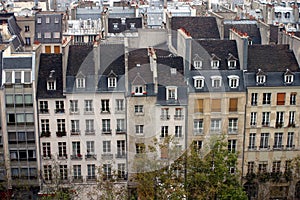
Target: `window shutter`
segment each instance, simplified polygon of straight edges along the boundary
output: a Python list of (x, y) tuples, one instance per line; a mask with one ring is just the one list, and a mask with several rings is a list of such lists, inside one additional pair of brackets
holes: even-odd
[(221, 112), (221, 99), (212, 99), (211, 111), (214, 112)]
[(229, 112), (237, 112), (238, 104), (238, 98), (230, 98), (229, 107)]
[(285, 103), (285, 93), (277, 93), (277, 105), (284, 105)]

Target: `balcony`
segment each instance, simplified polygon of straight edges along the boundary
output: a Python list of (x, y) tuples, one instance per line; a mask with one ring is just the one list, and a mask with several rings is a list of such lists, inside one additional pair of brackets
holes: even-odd
[(60, 154), (62, 155), (58, 155), (57, 158), (59, 160), (66, 160), (68, 158), (67, 154)]
[(95, 130), (85, 130), (85, 135), (95, 135)]
[(160, 119), (163, 120), (170, 120), (170, 115), (160, 115)]
[(72, 136), (76, 135), (80, 135), (80, 130), (76, 129), (78, 130), (71, 130), (71, 134)]
[(86, 176), (86, 181), (88, 182), (92, 182), (96, 181), (96, 176), (94, 175), (90, 175)]
[(109, 160), (113, 159), (113, 154), (109, 153), (103, 153), (105, 154), (101, 154), (101, 159), (104, 160)]
[(194, 135), (202, 135), (203, 133), (203, 128), (197, 128), (199, 129), (194, 129)]
[(275, 126), (277, 128), (282, 128), (283, 126), (283, 122), (277, 122)]
[(295, 145), (286, 145), (286, 150), (294, 150), (295, 149)]
[(273, 148), (273, 150), (282, 150), (284, 146), (282, 145), (274, 145)]
[(295, 123), (290, 123), (289, 122), (288, 127), (293, 128), (294, 128), (296, 127)]
[(74, 176), (73, 175), (72, 180), (74, 183), (79, 183), (83, 182), (83, 177), (81, 176)]
[(108, 109), (103, 109), (101, 110), (101, 114), (110, 114), (110, 109), (106, 108)]
[(265, 127), (269, 127), (270, 126), (270, 122), (262, 122), (262, 126)]
[(79, 109), (76, 109), (72, 108), (74, 109), (69, 109), (69, 113), (73, 115), (75, 114), (79, 114)]
[(107, 128), (103, 128), (102, 130), (102, 134), (111, 134), (111, 129)]
[(63, 132), (60, 131), (56, 132), (57, 137), (61, 137), (66, 136), (66, 132), (65, 131)]
[(40, 109), (39, 112), (41, 114), (49, 114), (49, 109)]
[(50, 137), (51, 136), (51, 132), (49, 131), (45, 131), (47, 132), (41, 132), (41, 137)]
[(86, 160), (96, 160), (97, 159), (97, 155), (95, 154), (86, 154), (85, 157)]
[(231, 134), (237, 134), (237, 127), (233, 127), (235, 128), (228, 128), (228, 133)]
[(174, 115), (174, 120), (183, 120), (184, 119), (184, 115)]
[(80, 154), (74, 154), (76, 155), (71, 155), (71, 160), (82, 160), (82, 155)]
[(126, 134), (126, 130), (124, 129), (116, 129), (116, 134)]
[(248, 150), (251, 151), (256, 151), (257, 150), (257, 146), (248, 146)]
[(120, 113), (125, 113), (125, 109), (123, 108), (116, 108), (115, 111), (115, 113), (119, 114)]
[(124, 159), (125, 159), (127, 154), (125, 153), (120, 152), (120, 153), (115, 154), (115, 158)]
[(262, 150), (270, 150), (270, 146), (264, 145), (265, 146), (260, 146), (259, 149)]
[(55, 113), (59, 114), (60, 113), (65, 113), (65, 109), (55, 109)]

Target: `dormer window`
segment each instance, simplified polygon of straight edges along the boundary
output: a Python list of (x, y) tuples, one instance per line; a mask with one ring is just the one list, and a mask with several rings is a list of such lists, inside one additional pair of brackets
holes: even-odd
[(284, 82), (287, 84), (291, 84), (292, 83), (294, 78), (294, 75), (288, 68), (284, 75)]
[(85, 78), (83, 77), (77, 77), (76, 80), (76, 88), (85, 88)]
[(235, 57), (230, 53), (229, 54), (227, 60), (227, 64), (229, 69), (236, 69), (237, 61), (238, 59)]
[(214, 54), (212, 54), (211, 61), (211, 65), (212, 69), (218, 69), (219, 67), (220, 61), (221, 59)]
[(197, 54), (195, 54), (195, 57), (193, 59), (194, 63), (193, 64), (195, 69), (202, 69), (202, 58)]
[(258, 72), (256, 74), (256, 80), (257, 84), (264, 84), (266, 81), (266, 74), (260, 69), (258, 69)]
[(137, 86), (133, 86), (133, 90), (132, 94), (136, 95), (137, 96), (146, 94), (145, 86), (141, 85), (135, 85)]
[(108, 75), (108, 87), (111, 88), (115, 88), (117, 85), (117, 76), (111, 69), (111, 71)]
[(113, 23), (113, 28), (114, 30), (118, 30), (119, 28), (118, 27), (118, 23)]
[(237, 88), (239, 85), (239, 77), (235, 75), (230, 75), (229, 77), (228, 75), (229, 83), (229, 87), (232, 88)]
[(54, 80), (48, 80), (47, 83), (47, 90), (56, 90), (56, 81)]
[(202, 76), (195, 76), (193, 77), (194, 81), (194, 87), (197, 89), (202, 89), (204, 86), (204, 82), (205, 78)]
[(220, 88), (222, 85), (222, 77), (220, 76), (213, 76), (211, 77), (212, 81), (212, 87), (215, 88)]
[(177, 100), (177, 87), (171, 86), (169, 86), (165, 89), (167, 89), (166, 91), (167, 93), (166, 95), (167, 99), (165, 100)]
[(135, 23), (130, 23), (130, 29), (135, 29)]
[(121, 22), (124, 26), (126, 23), (126, 18), (121, 18)]

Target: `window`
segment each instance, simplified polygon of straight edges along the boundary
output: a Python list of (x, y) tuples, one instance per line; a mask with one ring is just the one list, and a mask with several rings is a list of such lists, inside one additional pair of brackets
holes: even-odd
[(85, 78), (76, 78), (76, 88), (85, 88)]
[(110, 100), (104, 99), (106, 100), (101, 100), (101, 112), (110, 112), (109, 101)]
[(221, 112), (221, 99), (212, 99), (211, 102), (211, 112)]
[(63, 180), (67, 180), (68, 178), (68, 166), (66, 165), (59, 165), (60, 175), (60, 179)]
[(195, 76), (193, 77), (194, 81), (194, 86), (196, 89), (200, 89), (204, 87), (204, 81), (206, 79), (202, 76)]
[(262, 126), (269, 126), (270, 124), (270, 112), (263, 112), (262, 115)]
[(67, 131), (65, 129), (65, 119), (57, 119), (57, 132), (65, 133), (63, 132)]
[(273, 162), (272, 171), (274, 173), (279, 173), (280, 172), (281, 162), (282, 161), (275, 161)]
[(291, 93), (290, 96), (290, 105), (296, 105), (296, 95), (298, 94), (294, 93)]
[(201, 140), (197, 140), (193, 141), (193, 146), (195, 151), (199, 152), (201, 149), (203, 144)]
[(50, 17), (46, 17), (46, 21), (45, 19), (46, 23), (50, 23)]
[(49, 119), (41, 119), (41, 131), (42, 135), (44, 133), (49, 133), (50, 131), (49, 123)]
[(136, 143), (136, 154), (140, 154), (145, 153), (145, 144), (143, 143)]
[(58, 39), (60, 38), (60, 32), (53, 32), (53, 38)]
[(182, 126), (175, 126), (175, 137), (180, 138), (183, 136), (182, 133)]
[(30, 31), (30, 27), (29, 26), (25, 26), (25, 32), (29, 32)]
[(15, 83), (21, 83), (21, 72), (19, 71), (17, 72), (15, 72)]
[(161, 108), (161, 117), (160, 115), (161, 120), (169, 120), (170, 118), (169, 112), (169, 108)]
[(194, 109), (195, 107), (194, 112), (197, 113), (198, 112), (203, 113), (203, 99), (196, 99), (195, 101), (195, 105)]
[(41, 21), (41, 17), (38, 17), (37, 19), (37, 23), (40, 24), (42, 20)]
[(143, 105), (135, 105), (134, 107), (135, 111), (134, 109), (135, 113), (143, 113), (144, 112), (143, 109)]
[(271, 102), (271, 93), (263, 93), (263, 99), (262, 104), (267, 105), (265, 104), (270, 104)]
[(250, 126), (256, 126), (257, 120), (257, 113), (255, 112), (251, 112), (250, 117)]
[(82, 157), (81, 154), (80, 146), (80, 142), (76, 141), (74, 142), (72, 142), (72, 157), (75, 158), (81, 158)]
[(8, 83), (12, 83), (12, 72), (10, 71), (6, 71), (5, 74), (5, 82)]
[(59, 19), (60, 18), (56, 17), (55, 16), (54, 23), (59, 23)]
[(219, 67), (219, 60), (213, 60), (212, 59), (211, 64), (212, 69), (218, 69)]
[(256, 82), (259, 84), (264, 84), (266, 80), (266, 76), (264, 75), (257, 75), (256, 78)]
[(250, 133), (249, 138), (249, 144), (248, 149), (251, 150), (255, 150), (256, 148), (255, 143), (256, 133)]
[(78, 113), (79, 112), (78, 107), (78, 100), (70, 100), (70, 112), (73, 113)]
[(81, 165), (73, 165), (73, 179), (77, 180), (82, 179), (81, 170)]
[(145, 125), (137, 125), (135, 126), (136, 134), (143, 134), (144, 126)]
[(43, 176), (44, 180), (49, 181), (47, 180), (52, 180), (52, 166), (50, 165), (44, 165), (43, 168), (43, 173), (44, 171)]
[(229, 101), (229, 112), (237, 112), (238, 110), (238, 98), (230, 98)]
[(135, 29), (135, 23), (130, 23), (130, 29)]
[(277, 105), (284, 105), (285, 103), (285, 93), (277, 93)]
[(175, 113), (174, 118), (175, 120), (179, 120), (183, 119), (184, 115), (183, 117), (183, 109), (181, 108), (175, 108)]
[(203, 132), (203, 119), (195, 119), (194, 122), (194, 134), (196, 135), (204, 133)]
[(276, 112), (276, 128), (281, 128), (283, 126), (284, 122), (284, 112)]
[(51, 32), (45, 32), (44, 34), (44, 38), (49, 39), (51, 38)]
[(42, 152), (43, 154), (42, 153), (43, 158), (51, 158), (51, 149), (50, 142), (43, 142), (42, 145)]
[(290, 14), (291, 16), (290, 12), (285, 12), (287, 13), (284, 13), (285, 18), (290, 18)]
[(113, 28), (114, 30), (118, 30), (119, 28), (118, 27), (118, 23), (113, 23)]
[(112, 177), (112, 173), (111, 164), (103, 164), (104, 179), (110, 179)]
[(85, 112), (93, 112), (93, 100), (86, 100), (84, 101), (85, 103)]
[(236, 145), (237, 141), (235, 140), (228, 140), (228, 151), (232, 152), (233, 153), (237, 152), (236, 151)]
[(102, 132), (105, 133), (111, 133), (110, 123), (110, 119), (102, 119)]
[(247, 174), (253, 174), (254, 172), (254, 162), (252, 161), (250, 162), (248, 162)]
[(287, 143), (286, 147), (289, 148), (290, 148), (294, 147), (293, 143), (294, 137), (294, 132), (288, 132)]
[(126, 151), (125, 150), (125, 140), (117, 140), (117, 157), (121, 158), (125, 158)]
[(236, 60), (228, 60), (227, 64), (229, 69), (235, 69), (236, 67)]
[(141, 85), (137, 85), (139, 86), (133, 86), (133, 94), (136, 95), (143, 95), (145, 91), (145, 87)]
[(210, 130), (213, 131), (220, 131), (221, 129), (221, 119), (212, 119), (211, 121), (211, 125)]
[(222, 77), (220, 76), (213, 76), (211, 77), (212, 81), (212, 87), (215, 88), (220, 88), (222, 84)]
[(71, 134), (79, 134), (80, 133), (79, 120), (71, 120)]
[(115, 77), (109, 77), (108, 80), (108, 87), (111, 88), (115, 88), (117, 85), (117, 78)]
[(118, 169), (118, 173), (117, 174), (119, 179), (125, 179), (126, 178), (125, 163), (118, 163), (117, 167)]
[(168, 87), (166, 88), (167, 90), (167, 100), (177, 100), (177, 87)]
[(55, 113), (64, 113), (64, 101), (55, 101), (56, 106)]
[(117, 112), (121, 112), (124, 111), (124, 100), (122, 99), (117, 99), (116, 102), (116, 110)]
[(275, 17), (277, 18), (281, 18), (281, 12), (275, 12)]
[(29, 37), (25, 37), (25, 45), (31, 45), (31, 38)]
[(37, 34), (37, 38), (42, 38), (42, 36), (41, 32), (38, 32)]
[(230, 75), (232, 76), (228, 76), (229, 82), (229, 87), (232, 88), (237, 88), (239, 85), (239, 77), (235, 75)]
[(24, 71), (24, 83), (31, 83), (31, 71)]
[(95, 148), (94, 141), (87, 141), (86, 143), (87, 155), (94, 155), (95, 153)]
[(282, 144), (283, 133), (275, 133), (274, 140), (274, 144), (273, 148), (276, 149), (281, 149), (283, 147)]
[(267, 171), (267, 162), (262, 162), (264, 163), (260, 163), (258, 167), (258, 173), (266, 173)]
[(237, 132), (238, 128), (238, 118), (230, 118), (229, 121), (229, 125), (228, 129), (229, 133), (233, 133)]
[(125, 130), (125, 119), (117, 119), (117, 130), (115, 131), (120, 132), (126, 131)]
[(161, 126), (161, 133), (160, 137), (164, 138), (167, 137), (168, 137), (168, 126)]
[(87, 179), (89, 180), (94, 179), (96, 178), (95, 171), (95, 164), (88, 164), (87, 167), (88, 171), (88, 175)]
[(269, 142), (268, 144), (269, 140), (269, 133), (261, 133), (260, 148), (263, 149), (269, 148)]
[(48, 105), (48, 101), (40, 101), (40, 113), (48, 113), (49, 112)]
[(53, 80), (49, 80), (47, 83), (47, 90), (56, 90), (56, 82)]
[(103, 151), (104, 155), (106, 153), (111, 153), (111, 141), (103, 141)]
[(14, 98), (13, 97), (15, 96), (11, 95), (6, 95), (5, 98), (6, 103), (6, 107), (14, 107)]
[(58, 149), (59, 157), (65, 157), (66, 159), (67, 155), (66, 146), (66, 142), (58, 142)]
[(26, 106), (32, 106), (33, 105), (32, 94), (24, 94), (25, 107)]
[(284, 78), (284, 82), (287, 84), (291, 84), (293, 81), (294, 76), (292, 75), (285, 75)]
[(92, 119), (87, 119), (86, 122), (86, 133), (93, 133), (94, 131), (94, 120)]
[(194, 68), (197, 69), (202, 69), (202, 61), (200, 60), (194, 60)]

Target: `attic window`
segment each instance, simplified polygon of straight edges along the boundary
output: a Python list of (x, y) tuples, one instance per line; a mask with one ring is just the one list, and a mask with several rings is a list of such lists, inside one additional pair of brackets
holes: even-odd
[(195, 60), (194, 63), (194, 68), (197, 69), (202, 69), (202, 61), (200, 60)]
[(115, 88), (117, 84), (117, 80), (116, 77), (108, 77), (108, 87), (111, 88)]
[(54, 21), (55, 23), (59, 23), (59, 21), (58, 17), (55, 17)]
[(266, 76), (264, 75), (258, 75), (257, 74), (256, 81), (258, 84), (262, 84), (265, 83), (266, 79)]
[(230, 53), (229, 54), (227, 60), (228, 60), (227, 63), (229, 69), (235, 69), (237, 64), (237, 60), (239, 60)]
[(132, 94), (138, 96), (145, 94), (146, 94), (146, 91), (145, 86), (141, 85), (135, 85), (134, 87), (133, 85), (133, 90)]
[(220, 60), (222, 59), (218, 58), (215, 54), (212, 54), (211, 61), (211, 65), (212, 69), (218, 69), (219, 68)]
[(168, 86), (166, 92), (168, 93), (166, 95), (167, 99), (165, 100), (173, 100), (171, 99), (177, 100), (177, 87), (172, 86)]
[(47, 90), (56, 90), (56, 81), (54, 80), (48, 80), (47, 83)]
[(126, 18), (121, 18), (121, 23), (124, 25), (126, 22)]
[(41, 17), (38, 17), (37, 19), (37, 23), (40, 24), (42, 20), (41, 21)]
[(234, 75), (230, 75), (229, 77), (228, 75), (229, 83), (229, 87), (232, 88), (237, 88), (239, 85), (239, 76)]
[(46, 17), (46, 23), (50, 23), (50, 17)]
[(130, 23), (130, 29), (135, 29), (135, 23)]
[(170, 71), (172, 75), (175, 75), (177, 71), (176, 68), (170, 68)]
[(80, 77), (76, 78), (76, 88), (85, 88), (85, 78), (83, 77)]
[(222, 84), (222, 77), (220, 76), (213, 76), (211, 77), (212, 81), (212, 87), (215, 88), (220, 88)]
[(284, 82), (288, 84), (291, 84), (293, 81), (294, 76), (290, 74), (286, 74), (284, 77)]
[(204, 86), (204, 82), (205, 78), (202, 76), (195, 76), (193, 77), (194, 81), (194, 87), (197, 89), (202, 89)]
[(114, 30), (118, 30), (119, 28), (118, 27), (118, 23), (113, 23), (113, 28)]

